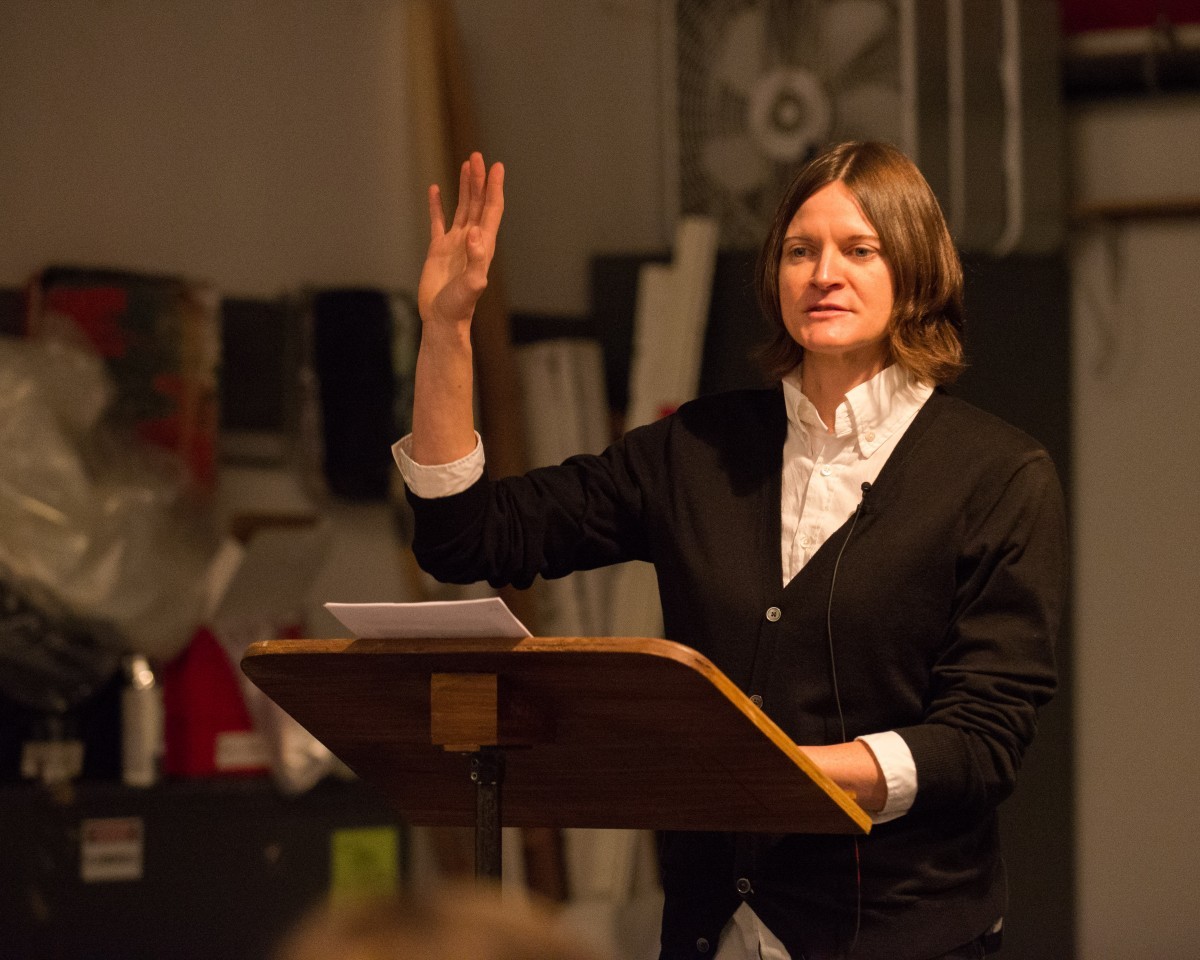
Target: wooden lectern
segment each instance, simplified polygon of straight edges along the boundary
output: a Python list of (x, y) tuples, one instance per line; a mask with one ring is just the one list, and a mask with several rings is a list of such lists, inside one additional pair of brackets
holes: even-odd
[(476, 875), (499, 876), (501, 825), (822, 833), (867, 833), (871, 819), (848, 794), (831, 782), (764, 713), (705, 657), (681, 644), (656, 638), (526, 638), (512, 639), (394, 639), (276, 640), (253, 643), (241, 663), (250, 679), (368, 783), (376, 785), (410, 823), (430, 825), (476, 825)]

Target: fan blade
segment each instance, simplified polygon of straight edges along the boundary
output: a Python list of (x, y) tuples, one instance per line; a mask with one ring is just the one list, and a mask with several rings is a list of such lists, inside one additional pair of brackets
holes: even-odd
[(769, 164), (747, 139), (740, 137), (724, 137), (711, 140), (703, 146), (701, 164), (710, 178), (732, 194), (739, 195), (747, 193), (759, 185), (770, 172)]
[(875, 139), (884, 140), (900, 145), (903, 129), (899, 91), (893, 86), (881, 83), (863, 83), (840, 92), (835, 97), (834, 110), (837, 139)]
[(716, 74), (719, 80), (742, 95), (748, 95), (756, 79), (764, 67), (766, 40), (764, 12), (761, 7), (751, 7), (733, 18), (726, 29), (717, 58)]
[(813, 144), (822, 142), (827, 138), (833, 117), (829, 98), (819, 79), (812, 73), (804, 69), (781, 67), (763, 76), (757, 84), (748, 104), (746, 128), (756, 146), (767, 156), (776, 161), (791, 162), (803, 157)]
[[(891, 33), (895, 33), (897, 28), (891, 4), (883, 0), (835, 0), (825, 8), (821, 31), (823, 52), (820, 72), (828, 80), (838, 79), (845, 67)], [(853, 82), (854, 78), (848, 76), (847, 81)]]

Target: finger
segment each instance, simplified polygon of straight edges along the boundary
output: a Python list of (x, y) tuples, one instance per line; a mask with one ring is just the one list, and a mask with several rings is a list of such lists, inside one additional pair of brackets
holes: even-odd
[(470, 203), (467, 220), (467, 224), (478, 224), (481, 218), (485, 199), (486, 167), (481, 153), (473, 152), (469, 158), (470, 172)]
[(504, 188), (505, 170), (502, 163), (498, 162), (493, 164), (487, 179), (486, 197), (480, 224), (486, 236), (494, 238), (498, 231), (504, 208)]
[(462, 227), (466, 225), (470, 203), (469, 197), (470, 189), (470, 161), (464, 161), (460, 168), (460, 178), (456, 208), (453, 220), (453, 226)]
[(441, 200), (440, 188), (434, 184), (429, 187), (428, 196), (431, 240), (436, 240), (443, 236), (445, 232), (444, 213)]

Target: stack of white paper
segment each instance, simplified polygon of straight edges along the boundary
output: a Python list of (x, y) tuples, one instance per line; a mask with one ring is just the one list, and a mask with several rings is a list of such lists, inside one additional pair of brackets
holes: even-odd
[(455, 601), (434, 601), (415, 603), (326, 603), (325, 607), (356, 636), (363, 639), (387, 639), (528, 637), (530, 633), (499, 597)]

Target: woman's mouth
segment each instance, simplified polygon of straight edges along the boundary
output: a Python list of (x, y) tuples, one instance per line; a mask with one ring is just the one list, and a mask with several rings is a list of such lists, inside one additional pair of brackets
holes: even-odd
[(822, 319), (849, 312), (845, 307), (833, 303), (821, 302), (806, 309), (806, 313), (811, 317), (818, 319)]

